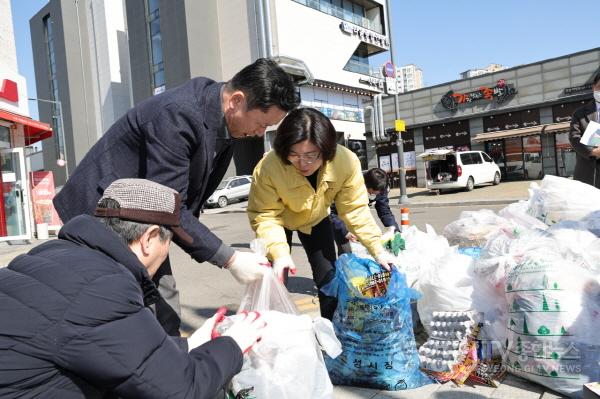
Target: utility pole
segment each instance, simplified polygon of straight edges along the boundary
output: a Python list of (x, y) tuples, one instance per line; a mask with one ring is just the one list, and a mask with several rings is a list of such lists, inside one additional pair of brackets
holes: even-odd
[[(402, 136), (401, 132), (396, 131), (396, 133), (391, 137), (396, 139), (398, 158), (400, 189), (400, 193), (399, 204), (405, 204), (409, 202), (409, 200), (406, 194), (406, 181), (404, 163), (404, 153)], [(394, 77), (396, 89), (394, 94), (395, 116), (396, 121), (400, 119), (397, 77), (397, 66), (395, 57), (395, 53), (393, 45), (392, 35), (391, 0), (386, 0), (387, 24), (390, 46), (390, 53), (392, 65), (394, 66)]]

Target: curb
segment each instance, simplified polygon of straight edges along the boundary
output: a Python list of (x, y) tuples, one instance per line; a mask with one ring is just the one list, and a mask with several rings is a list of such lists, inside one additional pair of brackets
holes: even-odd
[(442, 202), (424, 202), (414, 203), (394, 204), (399, 206), (411, 208), (418, 208), (441, 207), (468, 206), (491, 205), (507, 205), (524, 199), (522, 198), (514, 198), (516, 199), (492, 200), (482, 200), (464, 201)]

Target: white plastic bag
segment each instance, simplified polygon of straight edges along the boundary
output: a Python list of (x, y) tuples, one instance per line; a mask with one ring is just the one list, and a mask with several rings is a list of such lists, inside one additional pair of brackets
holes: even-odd
[(287, 399), (300, 398), (333, 399), (333, 387), (326, 368), (321, 350), (322, 347), (331, 357), (336, 357), (341, 351), (341, 344), (337, 339), (330, 321), (318, 317), (314, 323), (309, 315), (300, 315), (287, 290), (273, 273), (265, 273), (263, 279), (248, 285), (237, 314), (231, 318), (244, 317), (238, 314), (243, 311), (259, 311), (267, 323), (261, 341), (253, 346), (244, 358), (242, 369), (232, 380), (232, 388), (235, 393), (245, 389), (251, 389), (254, 396), (263, 399)]
[(574, 180), (550, 175), (546, 175), (542, 181), (541, 186), (538, 187), (533, 184), (530, 190), (531, 196), (529, 200), (528, 214), (532, 215), (548, 225), (551, 225), (563, 220), (580, 220), (593, 211), (600, 210), (600, 190), (591, 185)]
[[(261, 341), (253, 347), (244, 358), (244, 362), (241, 371), (232, 380), (233, 391), (237, 393), (242, 390), (252, 389), (252, 395), (257, 398), (266, 399), (291, 399), (300, 398), (333, 399), (333, 388), (324, 362), (322, 353), (315, 337), (315, 326), (309, 315), (294, 315), (286, 314), (275, 311), (263, 311), (262, 315), (267, 324)], [(323, 331), (323, 324), (319, 324), (321, 339), (328, 341), (329, 345), (333, 350), (332, 356), (338, 355), (341, 350), (341, 345), (333, 333), (333, 329), (329, 323), (330, 330)]]
[(432, 320), (434, 311), (465, 311), (473, 309), (472, 295), (473, 291), (472, 266), (473, 259), (469, 256), (460, 254), (454, 251), (448, 251), (445, 256), (436, 260), (434, 264), (421, 270), (419, 277), (418, 290), (422, 293), (422, 297), (417, 303), (417, 307), (420, 318), (426, 331), (430, 333), (430, 324)]

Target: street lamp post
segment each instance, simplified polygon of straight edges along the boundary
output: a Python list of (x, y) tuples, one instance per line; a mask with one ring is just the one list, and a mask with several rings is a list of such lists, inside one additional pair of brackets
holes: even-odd
[[(56, 105), (57, 107), (60, 126), (58, 134), (59, 134), (59, 139), (62, 143), (62, 152), (59, 144), (59, 162), (61, 159), (64, 163), (65, 173), (65, 181), (68, 179), (69, 175), (68, 163), (66, 151), (66, 143), (64, 131), (63, 115), (62, 110), (62, 105), (60, 100), (51, 100), (36, 98), (30, 98), (27, 100), (49, 103)], [(56, 117), (53, 112), (52, 118)], [(63, 165), (58, 164), (62, 167)]]
[[(406, 181), (404, 163), (404, 153), (402, 136), (402, 132), (398, 132), (392, 137), (396, 137), (397, 148), (400, 186), (400, 193), (399, 204), (405, 204), (409, 202), (406, 192)], [(394, 67), (394, 79), (396, 84), (396, 88), (394, 96), (395, 114), (395, 118), (396, 120), (400, 119), (397, 77), (397, 67), (393, 45), (392, 34), (391, 2), (390, 0), (386, 0), (387, 18), (387, 24), (389, 32), (390, 52), (391, 62)]]

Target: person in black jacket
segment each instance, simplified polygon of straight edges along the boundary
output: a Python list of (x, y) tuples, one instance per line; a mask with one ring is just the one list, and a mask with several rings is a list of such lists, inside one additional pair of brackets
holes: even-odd
[(573, 149), (576, 153), (576, 162), (573, 179), (595, 186), (600, 189), (600, 146), (593, 147), (584, 145), (580, 141), (590, 121), (600, 123), (600, 72), (593, 78), (592, 87), (594, 100), (575, 110), (571, 119), (571, 123), (569, 135), (570, 142)]
[[(369, 198), (369, 205), (375, 204), (376, 211), (384, 227), (393, 227), (396, 231), (400, 230), (389, 205), (388, 190), (388, 178), (386, 172), (379, 168), (372, 168), (365, 172), (363, 175)], [(334, 236), (338, 249), (339, 254), (351, 252), (349, 242), (357, 242), (356, 236), (347, 230), (347, 228), (338, 216), (336, 207), (332, 204), (331, 208), (330, 219), (332, 223)]]
[[(229, 270), (239, 282), (246, 283), (261, 277), (266, 258), (250, 252), (236, 251), (224, 243), (198, 219), (202, 207), (221, 181), (233, 156), (233, 139), (249, 136), (262, 136), (268, 126), (277, 124), (289, 111), (297, 106), (297, 96), (292, 78), (272, 60), (259, 59), (240, 71), (229, 82), (221, 83), (200, 77), (141, 102), (116, 122), (89, 151), (54, 200), (55, 207), (64, 224), (79, 214), (92, 214), (105, 188), (113, 181), (122, 178), (144, 178), (171, 187), (181, 194), (182, 202), (181, 213), (183, 226), (194, 239), (191, 245), (175, 238), (174, 242), (200, 263), (206, 261)], [(153, 279), (158, 284), (162, 299), (156, 305), (157, 317), (169, 335), (178, 335), (180, 323), (179, 299), (170, 266), (167, 262)]]
[(184, 243), (193, 240), (180, 226), (180, 194), (169, 188), (143, 179), (123, 179), (114, 182), (106, 190), (95, 212), (96, 217), (81, 215), (72, 219), (60, 230), (58, 239), (49, 241), (14, 259), (6, 268), (0, 270), (0, 398), (18, 398), (72, 399), (81, 398), (211, 398), (241, 369), (243, 353), (260, 338), (265, 322), (256, 313), (235, 324), (220, 337), (210, 340), (210, 334), (223, 312), (210, 319), (188, 339), (168, 336), (148, 307), (159, 299), (159, 294), (151, 278), (167, 256), (172, 234)]

